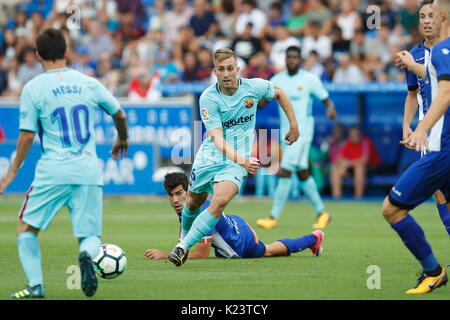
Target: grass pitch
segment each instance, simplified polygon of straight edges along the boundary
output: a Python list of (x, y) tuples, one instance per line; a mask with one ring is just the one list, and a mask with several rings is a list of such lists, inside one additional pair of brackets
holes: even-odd
[[(99, 279), (99, 288), (93, 299), (186, 299), (190, 300), (203, 299), (277, 299), (450, 299), (450, 289), (446, 287), (440, 288), (430, 294), (417, 296), (405, 295), (404, 291), (414, 286), (416, 282), (416, 273), (420, 271), (420, 265), (404, 246), (397, 235), (384, 220), (380, 213), (381, 202), (360, 202), (326, 201), (327, 210), (333, 215), (333, 220), (325, 232), (323, 256), (311, 258), (309, 250), (287, 257), (229, 260), (215, 258), (212, 251), (209, 260), (188, 260), (184, 266), (178, 268), (163, 260), (148, 260), (143, 254), (146, 249), (154, 247), (168, 252), (176, 245), (179, 227), (176, 216), (164, 198), (105, 198), (102, 243), (111, 242), (123, 248), (127, 255), (128, 263), (125, 273), (116, 279), (110, 280)], [(78, 245), (72, 233), (67, 210), (63, 208), (48, 230), (40, 232), (40, 240), (45, 286), (47, 299), (86, 299), (80, 289), (70, 289), (70, 265), (77, 265)], [(266, 243), (282, 238), (298, 237), (312, 231), (311, 227), (315, 219), (312, 208), (307, 201), (290, 202), (286, 205), (279, 226), (272, 230), (263, 230), (255, 225), (255, 219), (267, 216), (271, 206), (271, 200), (235, 199), (225, 212), (241, 215), (256, 230), (260, 239)], [(23, 197), (1, 197), (0, 202), (0, 299), (7, 299), (10, 294), (22, 288), (27, 283), (18, 258), (15, 236), (17, 216)], [(413, 215), (422, 227), (440, 263), (445, 264), (450, 262), (449, 250), (450, 240), (440, 220), (435, 205), (427, 203), (414, 210)], [(373, 265), (378, 266), (381, 272), (381, 289), (368, 289), (367, 282), (372, 273), (368, 273), (368, 268)]]

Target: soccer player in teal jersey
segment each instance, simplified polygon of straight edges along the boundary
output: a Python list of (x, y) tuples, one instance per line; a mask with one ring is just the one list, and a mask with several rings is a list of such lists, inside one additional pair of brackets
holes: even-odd
[[(293, 109), (288, 97), (285, 92), (268, 81), (261, 79), (246, 79), (238, 78), (239, 70), (235, 53), (231, 49), (217, 49), (214, 54), (214, 71), (219, 81), (206, 89), (200, 97), (199, 104), (201, 117), (207, 131), (208, 138), (203, 141), (195, 157), (191, 173), (192, 184), (189, 188), (189, 195), (182, 212), (182, 240), (169, 255), (169, 260), (177, 266), (181, 266), (187, 258), (189, 249), (211, 230), (215, 227), (220, 218), (225, 207), (239, 191), (243, 180), (248, 174), (256, 174), (259, 167), (259, 160), (251, 156), (255, 126), (256, 108), (259, 101), (263, 99), (276, 99), (283, 109), (289, 121), (290, 128), (285, 136), (286, 144), (293, 144), (299, 137), (298, 127)], [(209, 193), (213, 194), (210, 206), (202, 211), (201, 207)]]
[[(301, 59), (300, 47), (292, 46), (286, 50), (286, 62), (287, 70), (277, 74), (270, 81), (285, 90), (293, 104), (296, 118), (302, 136), (298, 143), (291, 145), (286, 145), (282, 147), (283, 154), (278, 174), (279, 178), (274, 197), (273, 205), (269, 218), (259, 219), (256, 221), (258, 226), (268, 229), (275, 227), (277, 223), (289, 195), (292, 184), (291, 173), (296, 172), (300, 182), (300, 187), (303, 192), (311, 202), (317, 215), (317, 221), (312, 227), (316, 229), (321, 229), (327, 226), (330, 220), (330, 215), (326, 211), (315, 182), (309, 171), (309, 151), (313, 139), (314, 129), (314, 120), (312, 113), (313, 97), (323, 102), (327, 109), (327, 115), (329, 119), (335, 119), (337, 115), (335, 110), (333, 101), (329, 99), (329, 95), (319, 78), (310, 72), (300, 69)], [(281, 135), (288, 131), (288, 126), (286, 117), (280, 112), (281, 131)]]
[(37, 132), (40, 138), (42, 153), (36, 167), (35, 176), (21, 209), (17, 231), (17, 243), (20, 260), (28, 280), (28, 285), (22, 290), (12, 295), (11, 298), (44, 298), (44, 290), (38, 234), (41, 229), (46, 230), (57, 213), (64, 206), (68, 207), (74, 235), (79, 239), (80, 249), (79, 258), (82, 290), (88, 296), (92, 296), (96, 291), (98, 282), (94, 270), (92, 260), (99, 253), (102, 215), (102, 177), (96, 152), (94, 124), (94, 113), (97, 105), (113, 117), (118, 136), (111, 151), (113, 159), (122, 158), (128, 151), (127, 123), (126, 117), (118, 102), (99, 81), (66, 67), (67, 46), (61, 30), (49, 29), (38, 36), (36, 41), (38, 58), (46, 72), (31, 80), (24, 86), (20, 100), (20, 132), (17, 144), (17, 153), (4, 179), (0, 181), (0, 195), (17, 175), (20, 167), (27, 155)]

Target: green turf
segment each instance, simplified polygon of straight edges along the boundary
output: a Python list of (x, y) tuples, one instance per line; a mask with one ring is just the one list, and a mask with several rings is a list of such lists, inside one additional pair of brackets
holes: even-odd
[[(333, 216), (333, 221), (325, 231), (324, 252), (321, 257), (310, 257), (310, 250), (287, 257), (252, 259), (228, 260), (213, 258), (206, 260), (188, 260), (184, 266), (178, 268), (163, 260), (149, 260), (143, 256), (144, 249), (157, 248), (168, 251), (177, 243), (178, 223), (166, 200), (157, 198), (106, 198), (104, 208), (104, 229), (102, 242), (110, 242), (121, 246), (126, 252), (128, 259), (127, 271), (115, 280), (100, 280), (99, 287), (94, 299), (354, 299), (450, 299), (450, 288), (443, 287), (428, 295), (413, 296), (402, 293), (416, 284), (416, 272), (420, 271), (420, 266), (393, 231), (380, 215), (380, 202), (326, 202), (327, 207)], [(68, 215), (65, 208), (53, 222), (48, 231), (43, 231), (40, 236), (47, 299), (85, 299), (81, 290), (67, 288), (67, 268), (71, 265), (76, 265), (78, 245), (72, 234)], [(269, 200), (237, 199), (226, 209), (228, 213), (241, 215), (254, 227), (262, 241), (268, 243), (281, 238), (301, 236), (310, 232), (314, 217), (311, 207), (307, 202), (291, 202), (287, 204), (278, 227), (272, 230), (263, 230), (255, 226), (255, 220), (268, 215), (271, 204)], [(26, 279), (18, 259), (15, 236), (16, 218), (22, 199), (21, 197), (1, 197), (0, 202), (0, 299), (8, 298), (9, 294), (23, 287)], [(413, 214), (424, 230), (440, 263), (445, 264), (449, 262), (449, 238), (442, 225), (435, 207), (430, 203), (416, 209)], [(369, 265), (378, 265), (381, 270), (381, 289), (368, 290), (367, 285)]]

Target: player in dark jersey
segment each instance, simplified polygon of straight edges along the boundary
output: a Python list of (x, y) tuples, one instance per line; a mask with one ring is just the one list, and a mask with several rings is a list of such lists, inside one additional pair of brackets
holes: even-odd
[[(303, 250), (309, 248), (314, 256), (319, 256), (322, 251), (323, 231), (317, 230), (309, 234), (298, 238), (288, 239), (281, 239), (269, 244), (265, 244), (258, 238), (256, 233), (247, 223), (244, 219), (236, 215), (223, 214), (214, 229), (209, 232), (209, 236), (204, 237), (201, 241), (196, 244), (196, 250), (189, 253), (189, 259), (205, 259), (209, 257), (209, 253), (211, 246), (214, 248), (216, 256), (222, 258), (254, 258), (280, 256), (286, 256)], [(188, 185), (188, 177), (183, 173), (176, 172), (165, 175), (164, 187), (168, 195), (169, 200), (178, 217), (181, 225), (182, 210), (187, 197)], [(157, 249), (149, 249), (145, 251), (145, 256), (151, 259), (167, 259), (169, 252), (161, 251)], [(204, 206), (209, 206), (207, 202)]]

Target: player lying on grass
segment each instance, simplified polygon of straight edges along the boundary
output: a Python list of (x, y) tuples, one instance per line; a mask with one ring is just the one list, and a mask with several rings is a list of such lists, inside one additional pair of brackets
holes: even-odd
[[(189, 253), (189, 258), (194, 259), (205, 259), (209, 257), (209, 253), (211, 246), (214, 248), (216, 256), (222, 258), (258, 258), (263, 257), (286, 256), (303, 250), (309, 248), (314, 256), (319, 256), (322, 251), (323, 232), (318, 229), (310, 234), (298, 238), (290, 239), (280, 239), (268, 245), (259, 240), (256, 233), (247, 223), (244, 219), (238, 216), (222, 214), (221, 218), (209, 235), (196, 244), (196, 250)], [(187, 198), (188, 184), (188, 178), (184, 173), (174, 172), (169, 173), (165, 176), (164, 185), (169, 200), (177, 215), (181, 225), (182, 210)], [(150, 259), (167, 259), (170, 253), (156, 249), (147, 249), (144, 254)], [(208, 199), (203, 206), (207, 207), (210, 204)]]

